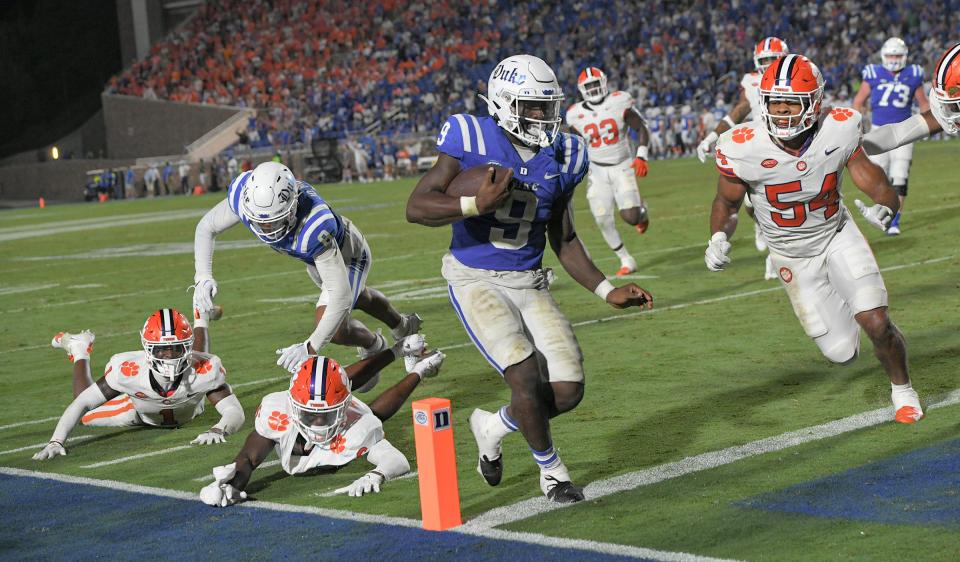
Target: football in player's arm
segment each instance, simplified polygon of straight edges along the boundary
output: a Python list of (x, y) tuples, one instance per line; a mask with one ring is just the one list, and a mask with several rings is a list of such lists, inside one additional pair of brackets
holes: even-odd
[(218, 357), (207, 353), (207, 328), (197, 328), (201, 349), (194, 350), (194, 333), (185, 317), (174, 309), (160, 309), (148, 318), (141, 333), (144, 351), (116, 354), (108, 363), (105, 374), (94, 383), (89, 365), (95, 335), (88, 331), (75, 334), (61, 332), (54, 337), (52, 345), (65, 350), (73, 364), (73, 386), (75, 398), (62, 415), (48, 444), (34, 456), (35, 461), (66, 454), (65, 441), (77, 424), (112, 427), (141, 425), (176, 428), (203, 412), (204, 396), (223, 416), (215, 425), (198, 435), (190, 444), (207, 444), (222, 443), (242, 426), (245, 418), (241, 405), (225, 380), (225, 372)]
[[(275, 449), (287, 474), (301, 474), (316, 468), (342, 466), (363, 455), (375, 467), (349, 485), (334, 491), (356, 497), (379, 491), (381, 484), (409, 472), (409, 464), (405, 456), (384, 437), (382, 423), (397, 412), (424, 378), (436, 376), (445, 356), (440, 352), (426, 353), (422, 335), (414, 334), (403, 339), (392, 348), (343, 368), (333, 359), (315, 356), (308, 358), (293, 377), (289, 391), (268, 394), (257, 409), (255, 425), (233, 463), (213, 468), (214, 481), (201, 490), (200, 497), (205, 504), (223, 508), (248, 498), (245, 490), (253, 472)], [(397, 357), (404, 357), (408, 375), (367, 405), (352, 396), (350, 387), (363, 386)]]

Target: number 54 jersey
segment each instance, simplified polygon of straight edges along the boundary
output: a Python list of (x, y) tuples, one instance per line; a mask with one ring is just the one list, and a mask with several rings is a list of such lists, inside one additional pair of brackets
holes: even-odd
[(821, 115), (814, 132), (798, 156), (787, 153), (774, 142), (761, 121), (755, 120), (734, 128), (722, 134), (717, 142), (716, 161), (719, 172), (728, 177), (741, 179), (748, 187), (747, 194), (755, 210), (755, 218), (772, 251), (784, 256), (798, 258), (820, 255), (848, 219), (848, 212), (841, 200), (839, 189), (845, 164), (861, 150), (861, 114), (851, 109), (839, 107)]
[(452, 224), (453, 235), (450, 247), (451, 252), (460, 263), (472, 268), (500, 271), (526, 271), (540, 268), (546, 241), (546, 228), (556, 203), (569, 198), (588, 170), (588, 161), (583, 140), (575, 135), (558, 134), (551, 145), (540, 149), (533, 157), (525, 162), (504, 132), (491, 117), (476, 117), (467, 113), (450, 116), (441, 129), (437, 141), (438, 151), (458, 160), (462, 169), (493, 164), (514, 169), (510, 196), (495, 212), (458, 221)]

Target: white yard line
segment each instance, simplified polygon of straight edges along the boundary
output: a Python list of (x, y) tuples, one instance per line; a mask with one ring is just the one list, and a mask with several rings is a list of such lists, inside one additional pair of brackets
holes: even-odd
[[(592, 541), (559, 538), (532, 533), (525, 533), (487, 529), (472, 529), (461, 526), (448, 532), (557, 548), (564, 548), (585, 551), (585, 559), (589, 552), (600, 552), (608, 554), (670, 562), (724, 562), (723, 560), (684, 553), (663, 551), (652, 549)], [(230, 507), (234, 510), (261, 510), (316, 515), (329, 518), (363, 523), (398, 526), (410, 528), (421, 528), (421, 521), (409, 518), (367, 514), (335, 509), (283, 504), (261, 501), (251, 501)], [(199, 501), (197, 494), (148, 486), (137, 485), (116, 481), (72, 476), (4, 467), (0, 467), (0, 474), (21, 477), (29, 477), (66, 483), (88, 485), (107, 489), (190, 501)], [(218, 513), (215, 508), (211, 508), (211, 514)]]
[[(29, 445), (4, 451), (0, 451), (0, 455), (4, 455), (19, 452), (30, 450), (38, 450), (48, 444), (50, 441), (45, 441), (37, 444)], [(95, 436), (91, 435), (85, 435), (69, 438), (68, 437), (67, 442), (74, 442), (86, 440)]]
[(87, 469), (91, 469), (103, 467), (141, 459), (171, 453), (177, 451), (194, 448), (196, 447), (192, 445), (182, 445), (174, 447), (151, 452), (128, 456), (106, 461), (81, 466), (80, 468)]
[[(334, 497), (340, 495), (344, 495), (342, 492), (337, 494), (336, 489), (332, 489), (325, 492), (315, 492), (313, 495), (317, 497)], [(418, 472), (412, 471), (391, 480), (391, 482), (399, 480), (403, 480), (415, 478), (418, 476)]]
[(0, 287), (0, 296), (38, 291), (58, 287), (60, 283), (46, 283), (46, 284)]
[(0, 229), (0, 242), (5, 242), (23, 239), (49, 236), (75, 232), (83, 232), (116, 227), (177, 220), (199, 217), (207, 212), (203, 209), (149, 213), (67, 221), (53, 223), (44, 223), (28, 227), (17, 227)]
[(240, 383), (231, 383), (230, 385), (232, 389), (242, 388), (248, 386), (250, 386), (267, 383), (290, 379), (290, 375), (282, 375), (273, 377)]
[[(584, 495), (591, 501), (599, 498), (730, 464), (744, 459), (827, 438), (893, 421), (894, 412), (892, 406), (860, 413), (838, 420), (789, 432), (744, 444), (685, 458), (681, 460), (589, 483), (584, 489)], [(529, 518), (568, 506), (550, 502), (544, 498), (538, 497), (488, 511), (469, 521), (465, 526), (474, 529), (488, 529)], [(960, 403), (960, 389), (956, 389), (940, 399), (926, 405), (928, 411)]]
[(0, 426), (0, 430), (4, 430), (28, 425), (32, 425), (57, 420), (61, 417), (59, 416), (54, 416), (45, 418), (26, 421), (13, 423)]

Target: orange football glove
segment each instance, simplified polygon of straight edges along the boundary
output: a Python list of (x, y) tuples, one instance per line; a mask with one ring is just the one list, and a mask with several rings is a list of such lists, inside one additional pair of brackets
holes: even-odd
[(648, 167), (647, 162), (643, 158), (637, 157), (631, 165), (635, 172), (636, 176), (641, 177), (645, 177), (648, 172)]

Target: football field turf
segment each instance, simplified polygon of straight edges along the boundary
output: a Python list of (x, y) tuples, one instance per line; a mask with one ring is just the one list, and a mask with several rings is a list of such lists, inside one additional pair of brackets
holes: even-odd
[[(395, 539), (421, 544), (399, 557), (538, 558), (535, 550), (497, 548), (499, 538), (548, 547), (591, 549), (613, 555), (682, 560), (683, 555), (754, 560), (892, 559), (955, 560), (960, 552), (960, 405), (960, 334), (960, 199), (955, 172), (960, 142), (927, 142), (916, 147), (901, 237), (886, 237), (859, 217), (852, 200), (863, 195), (845, 180), (844, 201), (873, 247), (888, 287), (891, 316), (906, 336), (913, 384), (927, 409), (927, 418), (911, 427), (892, 423), (889, 383), (865, 337), (858, 361), (847, 367), (831, 365), (804, 334), (778, 281), (763, 281), (763, 257), (753, 247), (752, 222), (744, 216), (733, 240), (732, 263), (724, 273), (710, 274), (702, 263), (716, 178), (714, 167), (691, 159), (653, 162), (640, 187), (651, 211), (651, 228), (641, 237), (620, 224), (625, 242), (641, 265), (633, 280), (655, 295), (655, 311), (613, 310), (562, 272), (548, 249), (545, 264), (557, 268), (560, 282), (551, 290), (575, 328), (585, 356), (586, 396), (577, 409), (553, 421), (552, 436), (576, 483), (587, 487), (587, 503), (555, 509), (540, 498), (535, 465), (520, 434), (504, 442), (505, 475), (500, 487), (489, 488), (475, 472), (476, 449), (467, 420), (473, 408), (495, 409), (508, 400), (507, 388), (470, 342), (451, 307), (439, 269), (450, 230), (407, 224), (403, 207), (415, 180), (317, 187), (328, 201), (365, 233), (375, 255), (368, 284), (385, 292), (402, 312), (419, 312), (428, 343), (448, 353), (440, 375), (421, 384), (412, 399), (437, 396), (452, 400), (462, 508), (467, 524), (462, 531), (487, 542), (432, 542), (412, 533)], [(76, 428), (67, 455), (40, 464), (29, 459), (46, 441), (71, 396), (71, 364), (48, 343), (56, 331), (93, 330), (97, 335), (91, 366), (96, 378), (112, 353), (140, 349), (139, 330), (150, 311), (161, 306), (190, 309), (194, 226), (223, 193), (205, 196), (68, 205), (0, 212), (0, 315), (0, 502), (5, 512), (51, 524), (4, 525), (0, 543), (11, 558), (85, 552), (99, 544), (119, 544), (125, 520), (151, 514), (145, 529), (203, 529), (207, 537), (196, 557), (237, 551), (240, 558), (287, 552), (263, 538), (245, 544), (244, 533), (222, 531), (235, 524), (249, 535), (258, 518), (288, 506), (300, 516), (352, 517), (370, 528), (352, 528), (353, 540), (366, 541), (379, 521), (414, 527), (420, 515), (416, 478), (388, 482), (379, 495), (358, 499), (328, 494), (370, 470), (361, 460), (333, 474), (287, 478), (275, 464), (256, 471), (249, 490), (271, 509), (232, 508), (239, 516), (184, 502), (204, 485), (212, 467), (230, 462), (252, 426), (253, 413), (262, 395), (286, 388), (288, 377), (275, 363), (274, 350), (301, 340), (311, 331), (317, 291), (299, 262), (270, 251), (239, 225), (219, 238), (213, 266), (226, 316), (211, 326), (212, 352), (220, 355), (248, 418), (242, 430), (222, 446), (188, 446), (190, 441), (220, 417), (214, 408), (178, 430)], [(582, 184), (575, 199), (578, 231), (601, 269), (611, 275), (618, 266), (588, 212)], [(409, 404), (384, 425), (388, 437), (415, 464)], [(76, 506), (102, 500), (92, 491), (114, 488), (117, 494), (168, 496), (161, 507), (104, 499), (104, 513)], [(340, 548), (344, 531), (333, 525), (299, 539), (323, 549)], [(55, 535), (76, 513), (92, 536)], [(400, 379), (402, 367), (392, 364), (367, 400)], [(396, 557), (389, 541), (371, 541), (363, 554)], [(332, 346), (325, 353), (349, 364), (356, 350)], [(21, 470), (79, 477), (37, 481)], [(358, 311), (355, 315), (373, 329), (384, 327)], [(64, 490), (61, 502), (49, 490)]]

